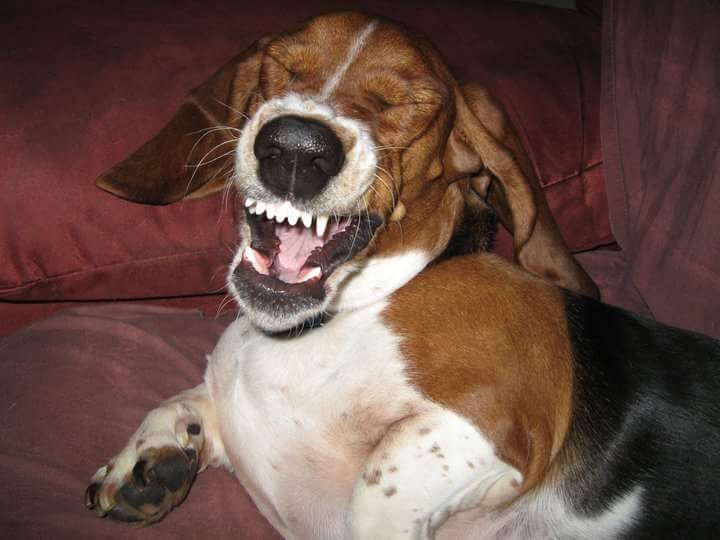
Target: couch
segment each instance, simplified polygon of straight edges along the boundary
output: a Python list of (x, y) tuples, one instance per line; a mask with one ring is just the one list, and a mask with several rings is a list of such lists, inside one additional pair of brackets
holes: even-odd
[[(459, 79), (480, 81), (504, 107), (527, 149), (563, 237), (599, 285), (606, 300), (667, 322), (720, 335), (720, 243), (715, 239), (720, 192), (717, 141), (720, 134), (718, 82), (707, 69), (720, 42), (709, 21), (720, 21), (715, 5), (681, 9), (679, 3), (579, 1), (575, 11), (512, 3), (350, 1), (346, 2), (269, 0), (263, 3), (217, 0), (200, 3), (171, 1), (98, 3), (66, 0), (50, 3), (31, 0), (4, 8), (0, 66), (6, 75), (0, 87), (3, 151), (0, 155), (0, 412), (0, 475), (5, 481), (0, 497), (0, 535), (6, 538), (277, 538), (240, 485), (227, 472), (207, 471), (198, 479), (182, 507), (154, 526), (135, 530), (95, 517), (83, 507), (83, 492), (92, 473), (122, 446), (147, 411), (163, 399), (200, 382), (206, 355), (235, 312), (223, 293), (224, 272), (233, 248), (237, 199), (220, 196), (163, 207), (135, 206), (94, 188), (93, 178), (126, 156), (160, 129), (192, 88), (200, 84), (226, 60), (263, 35), (283, 29), (314, 14), (338, 8), (360, 8), (405, 22), (429, 35)], [(509, 235), (500, 230), (495, 250), (511, 257)]]

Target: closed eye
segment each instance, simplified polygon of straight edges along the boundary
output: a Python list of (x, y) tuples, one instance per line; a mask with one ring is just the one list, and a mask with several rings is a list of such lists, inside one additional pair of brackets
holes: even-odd
[(369, 96), (374, 105), (382, 112), (384, 112), (393, 107), (393, 104), (384, 96), (380, 93), (376, 92), (370, 92)]
[(379, 111), (384, 112), (397, 106), (428, 105), (439, 105), (443, 100), (442, 87), (432, 77), (424, 77), (407, 79), (399, 78), (395, 72), (384, 72), (370, 77), (366, 82), (366, 94)]

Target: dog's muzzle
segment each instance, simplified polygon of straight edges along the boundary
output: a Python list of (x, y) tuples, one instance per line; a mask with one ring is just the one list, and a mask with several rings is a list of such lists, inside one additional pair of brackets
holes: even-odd
[(311, 199), (320, 193), (327, 185), (331, 178), (337, 175), (342, 168), (345, 158), (342, 143), (332, 130), (322, 123), (315, 120), (292, 115), (277, 117), (264, 125), (257, 135), (253, 149), (258, 162), (258, 174), (260, 182), (277, 197), (305, 200)]

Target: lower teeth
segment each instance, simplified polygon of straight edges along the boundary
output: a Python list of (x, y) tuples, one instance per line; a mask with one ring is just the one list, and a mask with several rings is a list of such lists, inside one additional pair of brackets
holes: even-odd
[(308, 272), (305, 276), (303, 276), (299, 283), (303, 283), (308, 281), (312, 279), (321, 277), (322, 273), (321, 268), (319, 267), (314, 267), (313, 269)]

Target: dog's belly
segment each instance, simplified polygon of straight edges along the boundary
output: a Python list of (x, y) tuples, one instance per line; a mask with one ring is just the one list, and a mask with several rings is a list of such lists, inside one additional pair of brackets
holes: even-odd
[(346, 536), (347, 514), (353, 487), (370, 452), (391, 424), (425, 407), (425, 400), (407, 384), (396, 335), (392, 335), (379, 319), (382, 304), (371, 307), (336, 316), (330, 324), (290, 339), (265, 336), (241, 318), (227, 329), (211, 358), (206, 375), (207, 384), (217, 408), (226, 452), (237, 476), (251, 495), (262, 512), (286, 538), (337, 538)]

